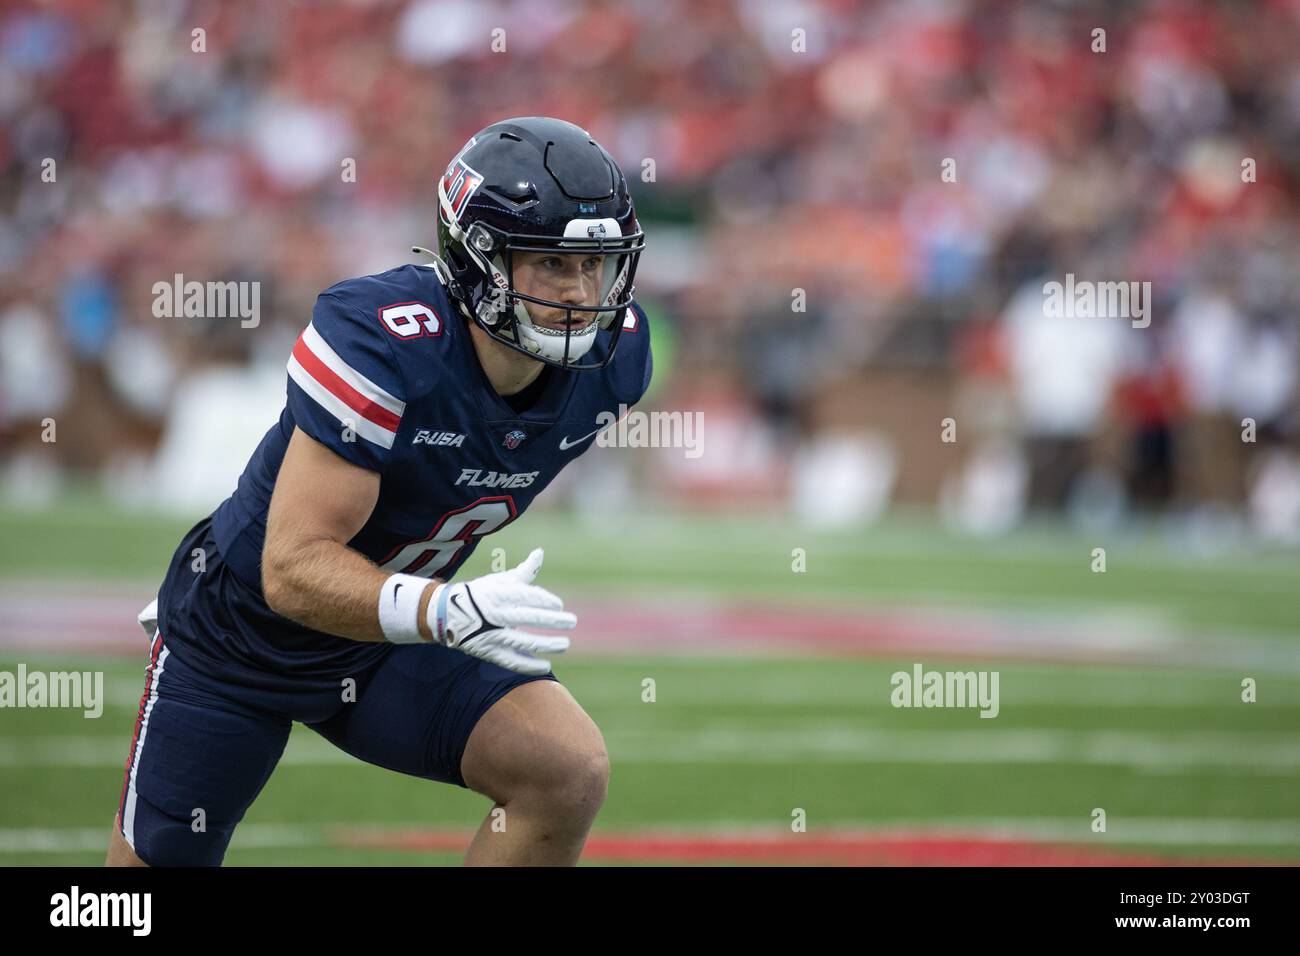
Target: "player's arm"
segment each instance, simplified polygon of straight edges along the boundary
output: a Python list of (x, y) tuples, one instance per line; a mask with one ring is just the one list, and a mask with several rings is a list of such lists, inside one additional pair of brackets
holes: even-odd
[(347, 544), (367, 522), (379, 495), (380, 474), (349, 462), (295, 427), (279, 472), (269, 509), (262, 564), (264, 597), (273, 611), (320, 631), (362, 641), (435, 641), (519, 672), (540, 674), (550, 670), (550, 662), (537, 655), (561, 653), (568, 648), (569, 638), (538, 635), (519, 628), (572, 629), (577, 620), (554, 594), (532, 584), (542, 564), (542, 550), (536, 549), (518, 567), (452, 585), (404, 574), (388, 574)]
[[(269, 508), (262, 562), (263, 592), (269, 607), (276, 612), (322, 632), (363, 641), (385, 641), (378, 611), (381, 593), (390, 575), (347, 545), (368, 520), (379, 495), (380, 474), (349, 462), (295, 427), (280, 469)], [(433, 638), (425, 616), (435, 580), (420, 582), (416, 622), (425, 641)]]
[(373, 320), (373, 311), (358, 304), (356, 291), (340, 288), (317, 297), (311, 322), (299, 337), (288, 363), (287, 410), (295, 423), (270, 502), (262, 559), (263, 592), (269, 606), (278, 613), (320, 631), (360, 641), (414, 643), (431, 640), (522, 672), (545, 673), (551, 664), (535, 655), (563, 652), (569, 639), (536, 635), (518, 628), (572, 629), (576, 621), (555, 595), (532, 584), (543, 558), (539, 548), (517, 567), (453, 585), (403, 573), (388, 573), (347, 545), (368, 521), (380, 494), (381, 475), (388, 467), (406, 406), (404, 380), (390, 338)]

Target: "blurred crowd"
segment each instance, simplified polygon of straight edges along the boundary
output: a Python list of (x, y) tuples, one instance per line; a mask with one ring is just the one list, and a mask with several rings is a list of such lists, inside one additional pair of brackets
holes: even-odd
[[(340, 279), (411, 261), (410, 244), (434, 245), (434, 185), (448, 159), (476, 129), (510, 115), (555, 115), (583, 125), (623, 163), (650, 243), (637, 283), (664, 345), (654, 402), (706, 411), (705, 457), (669, 468), (671, 479), (702, 494), (749, 483), (759, 495), (815, 486), (818, 469), (879, 472), (885, 497), (940, 503), (965, 526), (997, 529), (1037, 506), (1096, 516), (1138, 508), (1250, 510), (1260, 528), (1300, 527), (1297, 372), (1300, 368), (1300, 219), (1300, 5), (1293, 0), (1011, 3), (998, 0), (637, 0), (615, 4), (561, 0), (17, 1), (0, 6), (0, 467), (100, 474), (155, 450), (188, 383), (215, 366), (279, 369), (318, 292)], [(253, 330), (231, 320), (155, 318), (153, 285), (185, 279), (260, 281), (262, 322)], [(1151, 282), (1151, 323), (1043, 315), (1043, 285), (1066, 278)], [(861, 435), (857, 459), (836, 457), (842, 436)], [(42, 421), (58, 421), (55, 447), (41, 448)], [(939, 438), (944, 418), (957, 426), (951, 450)]]

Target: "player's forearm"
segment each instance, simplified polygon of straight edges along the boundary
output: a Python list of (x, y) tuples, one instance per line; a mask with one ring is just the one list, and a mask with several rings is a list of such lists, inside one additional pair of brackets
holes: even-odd
[[(378, 614), (380, 592), (389, 575), (360, 553), (330, 538), (296, 541), (293, 548), (282, 551), (268, 548), (263, 557), (263, 589), (268, 605), (279, 614), (322, 632), (365, 642), (385, 641)], [(418, 617), (420, 632), (427, 639), (431, 637), (426, 621), (427, 606), (434, 588), (426, 585), (420, 600)]]

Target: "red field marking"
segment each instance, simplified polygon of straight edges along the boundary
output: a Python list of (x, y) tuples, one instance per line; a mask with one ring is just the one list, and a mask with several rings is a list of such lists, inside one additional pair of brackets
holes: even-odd
[[(619, 653), (814, 653), (841, 656), (910, 657), (925, 654), (944, 657), (1092, 663), (1166, 663), (1171, 648), (1137, 639), (1099, 645), (1087, 636), (1093, 626), (1087, 619), (1062, 615), (1029, 618), (986, 611), (872, 606), (812, 608), (773, 604), (683, 598), (669, 606), (647, 602), (574, 599), (570, 604), (580, 614), (580, 651), (584, 654)], [(34, 586), (0, 585), (0, 652), (124, 653), (147, 656), (149, 643), (135, 617), (151, 596), (142, 589), (133, 595), (113, 588), (73, 594), (50, 585)], [(1179, 651), (1189, 662), (1194, 653), (1189, 645)]]
[[(986, 867), (1013, 866), (1069, 867), (1092, 866), (1231, 866), (1281, 864), (1272, 860), (1195, 859), (965, 835), (911, 832), (886, 834), (867, 832), (842, 831), (827, 835), (789, 835), (693, 833), (683, 832), (595, 833), (588, 840), (582, 858), (590, 862), (714, 864), (738, 863), (784, 865), (856, 866), (963, 866)], [(331, 842), (343, 847), (463, 854), (473, 836), (469, 832), (440, 830), (340, 830), (331, 830)]]

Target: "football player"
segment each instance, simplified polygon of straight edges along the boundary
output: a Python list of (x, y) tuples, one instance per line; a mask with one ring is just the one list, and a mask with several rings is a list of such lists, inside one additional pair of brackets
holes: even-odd
[(599, 729), (551, 672), (546, 655), (564, 652), (576, 617), (536, 581), (544, 555), (536, 548), (516, 567), (469, 580), (454, 577), (482, 538), (515, 521), (563, 467), (593, 444), (601, 415), (640, 400), (653, 371), (645, 313), (633, 300), (635, 273), (644, 242), (624, 175), (613, 158), (582, 129), (557, 119), (530, 117), (497, 122), (476, 134), (452, 160), (438, 186), (438, 252), (431, 261), (339, 283), (321, 294), (288, 362), (287, 404), (250, 459), (233, 494), (188, 533), (177, 548), (155, 603), (140, 616), (153, 641), (107, 862), (118, 865), (220, 865), (235, 827), (277, 766), (294, 721), (302, 722), (350, 755), (392, 770), (473, 789), (496, 804), (467, 850), (469, 864), (574, 864), (606, 792), (609, 762)]

